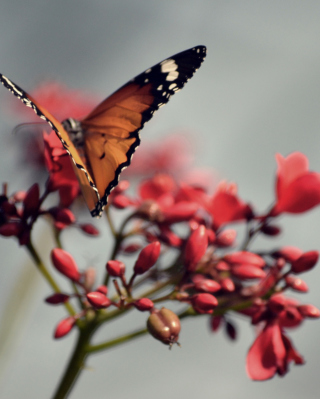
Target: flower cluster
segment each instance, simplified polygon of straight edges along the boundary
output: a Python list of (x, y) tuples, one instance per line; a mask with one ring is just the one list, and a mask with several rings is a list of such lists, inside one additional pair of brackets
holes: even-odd
[[(259, 330), (256, 339), (249, 350), (246, 363), (248, 375), (255, 380), (263, 380), (286, 373), (290, 363), (300, 364), (304, 362), (287, 335), (287, 331), (298, 326), (307, 318), (319, 318), (320, 311), (311, 304), (302, 304), (286, 296), (288, 291), (305, 292), (309, 289), (299, 275), (312, 269), (318, 261), (319, 253), (312, 250), (305, 252), (295, 247), (287, 246), (258, 252), (250, 249), (252, 240), (259, 235), (276, 238), (282, 231), (275, 221), (282, 213), (296, 214), (305, 212), (320, 204), (320, 174), (309, 171), (307, 156), (297, 152), (285, 157), (277, 155), (278, 167), (276, 177), (275, 201), (267, 212), (258, 213), (250, 204), (239, 197), (236, 184), (221, 182), (212, 194), (203, 186), (185, 183), (160, 168), (161, 160), (153, 160), (158, 170), (138, 185), (135, 195), (128, 195), (129, 182), (123, 180), (111, 194), (105, 213), (115, 240), (111, 258), (106, 260), (104, 280), (97, 284), (95, 270), (90, 268), (81, 273), (71, 254), (63, 249), (59, 240), (51, 252), (51, 261), (55, 269), (71, 282), (71, 292), (62, 292), (47, 268), (45, 273), (54, 292), (45, 299), (49, 305), (64, 305), (69, 315), (58, 323), (54, 334), (55, 338), (65, 337), (75, 327), (88, 341), (99, 326), (133, 309), (147, 314), (146, 325), (139, 333), (128, 333), (122, 341), (129, 340), (148, 331), (154, 338), (171, 347), (179, 338), (182, 320), (190, 316), (207, 316), (213, 332), (224, 327), (229, 337), (235, 340), (237, 333), (231, 315), (237, 313), (246, 317)], [(5, 185), (0, 199), (0, 236), (17, 237), (20, 245), (26, 245), (38, 266), (44, 268), (32, 242), (32, 227), (39, 217), (45, 217), (52, 222), (55, 232), (72, 227), (79, 227), (84, 232), (94, 237), (99, 232), (92, 224), (80, 224), (70, 208), (79, 195), (79, 188), (69, 160), (56, 137), (45, 135), (44, 157), (49, 175), (42, 197), (38, 184), (33, 185), (27, 192), (19, 192), (9, 196)], [(231, 226), (235, 223), (245, 226), (247, 231), (242, 246), (237, 243), (237, 231)], [(46, 209), (44, 201), (54, 192), (59, 192), (59, 203)], [(120, 228), (116, 229), (113, 223), (114, 209), (123, 210), (123, 218)], [(162, 305), (163, 301), (181, 303), (182, 310), (177, 314)], [(128, 267), (121, 259), (124, 255), (135, 257), (134, 267)], [(91, 347), (91, 352), (110, 347), (110, 341)], [(170, 155), (174, 156), (175, 151), (166, 154), (166, 164)]]

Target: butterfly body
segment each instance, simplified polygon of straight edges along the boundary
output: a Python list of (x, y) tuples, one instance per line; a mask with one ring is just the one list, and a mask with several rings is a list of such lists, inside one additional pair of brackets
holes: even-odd
[(6, 87), (27, 106), (32, 108), (39, 117), (48, 122), (51, 127), (56, 133), (73, 162), (73, 167), (79, 181), (84, 197), (92, 216), (100, 216), (105, 205), (109, 194), (118, 183), (121, 171), (129, 165), (133, 154), (140, 143), (139, 132), (147, 121), (151, 119), (154, 112), (167, 102), (171, 96), (182, 88), (200, 66), (206, 55), (206, 47), (198, 46), (177, 54), (148, 69), (127, 83), (103, 101), (86, 117), (80, 121), (70, 118), (61, 123), (18, 86), (0, 73), (0, 81)]

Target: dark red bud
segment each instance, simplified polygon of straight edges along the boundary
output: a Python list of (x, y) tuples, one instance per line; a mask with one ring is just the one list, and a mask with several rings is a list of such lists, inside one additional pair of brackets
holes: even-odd
[(96, 236), (100, 235), (100, 233), (98, 229), (94, 226), (91, 224), (80, 224), (79, 227), (80, 227), (82, 231), (91, 236)]
[(197, 229), (193, 231), (187, 241), (185, 248), (185, 260), (187, 267), (188, 271), (192, 272), (196, 270), (196, 267), (198, 263), (204, 255), (207, 249), (208, 245), (208, 239), (206, 229), (204, 225), (200, 225)]
[(148, 298), (142, 298), (137, 300), (132, 304), (139, 310), (142, 311), (149, 311), (154, 308), (154, 303)]
[(314, 318), (318, 318), (320, 317), (320, 313), (319, 309), (312, 305), (299, 305), (297, 308), (303, 317)]
[(262, 225), (261, 232), (264, 234), (270, 236), (275, 236), (280, 234), (281, 233), (281, 229), (277, 226), (271, 225), (264, 225), (263, 227)]
[(91, 305), (98, 309), (103, 308), (105, 308), (111, 305), (111, 300), (104, 295), (103, 293), (96, 291), (95, 291), (87, 294), (86, 296)]
[(268, 306), (271, 311), (275, 313), (279, 313), (283, 311), (286, 305), (286, 300), (284, 296), (280, 294), (276, 294), (272, 296), (271, 297), (268, 302)]
[(218, 300), (213, 295), (206, 293), (200, 293), (202, 294), (197, 294), (192, 297), (191, 300), (192, 305), (195, 310), (200, 313), (212, 313), (214, 309), (218, 306)]
[(51, 215), (52, 215), (55, 221), (61, 223), (66, 226), (67, 226), (74, 223), (76, 220), (75, 216), (74, 215), (70, 209), (65, 208), (61, 208), (55, 207), (57, 208), (51, 208), (49, 211)]
[(36, 212), (38, 211), (40, 193), (39, 186), (36, 182), (28, 191), (25, 198), (23, 202), (23, 214), (24, 218), (27, 218), (32, 215)]
[(59, 322), (57, 326), (54, 334), (54, 338), (57, 339), (61, 338), (69, 333), (74, 326), (76, 322), (75, 318), (73, 317), (68, 317)]
[(68, 301), (69, 299), (69, 295), (61, 293), (56, 293), (46, 298), (45, 301), (46, 302), (49, 304), (54, 305), (62, 304)]
[(292, 269), (291, 269), (293, 273), (301, 273), (309, 270), (313, 268), (316, 264), (318, 260), (319, 256), (319, 255), (318, 251), (311, 251), (303, 253), (297, 260), (296, 260), (292, 262)]
[(225, 325), (226, 331), (226, 332), (228, 336), (231, 340), (236, 340), (237, 336), (237, 331), (235, 327), (231, 322), (227, 321)]
[(58, 271), (70, 279), (74, 281), (78, 281), (79, 280), (81, 276), (78, 270), (78, 268), (72, 256), (66, 251), (59, 248), (58, 248), (51, 250), (51, 259), (53, 264)]
[(221, 325), (224, 320), (225, 319), (221, 316), (212, 316), (210, 320), (210, 327), (213, 332), (217, 332)]
[(156, 262), (160, 254), (161, 246), (159, 241), (156, 241), (144, 247), (141, 251), (135, 264), (134, 269), (134, 273), (139, 275), (144, 273), (150, 269)]
[(178, 341), (179, 335), (181, 328), (180, 320), (176, 314), (170, 310), (163, 307), (161, 310), (155, 310), (149, 317), (147, 321), (147, 327), (149, 332), (155, 339), (159, 340), (165, 344), (170, 346)]
[(21, 233), (22, 229), (22, 225), (18, 222), (14, 222), (10, 223), (7, 223), (1, 226), (0, 227), (0, 235), (7, 237), (16, 236), (17, 236)]
[(106, 267), (107, 270), (110, 275), (114, 277), (120, 277), (124, 275), (125, 271), (125, 266), (123, 262), (115, 260), (111, 260), (107, 262)]

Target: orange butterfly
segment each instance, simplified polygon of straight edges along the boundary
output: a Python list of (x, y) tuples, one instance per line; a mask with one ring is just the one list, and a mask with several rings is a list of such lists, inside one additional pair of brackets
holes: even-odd
[(47, 122), (59, 137), (65, 149), (72, 159), (72, 165), (79, 182), (86, 203), (93, 217), (101, 215), (109, 194), (118, 183), (120, 174), (123, 169), (130, 165), (132, 155), (140, 143), (139, 132), (157, 109), (166, 103), (173, 94), (182, 88), (200, 66), (206, 55), (206, 47), (198, 46), (177, 54), (146, 70), (123, 86), (97, 106), (89, 115), (80, 121), (69, 118), (61, 123), (29, 95), (18, 86), (0, 73), (0, 82), (23, 102), (28, 107), (32, 108), (39, 117)]

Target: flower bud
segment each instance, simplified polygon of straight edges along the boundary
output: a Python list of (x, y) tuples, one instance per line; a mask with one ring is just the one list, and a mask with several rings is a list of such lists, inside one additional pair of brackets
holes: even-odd
[(156, 241), (144, 247), (141, 251), (135, 264), (134, 269), (134, 273), (139, 275), (144, 273), (150, 269), (156, 262), (160, 254), (161, 246), (159, 241)]
[(105, 295), (106, 296), (108, 292), (108, 288), (104, 285), (99, 285), (101, 286), (97, 287), (96, 291), (101, 293)]
[(320, 317), (320, 313), (319, 309), (312, 305), (299, 305), (297, 308), (303, 317), (314, 318), (318, 318)]
[(275, 313), (279, 313), (283, 311), (286, 305), (286, 301), (287, 302), (284, 296), (280, 294), (274, 294), (276, 295), (272, 295), (268, 302), (268, 306), (271, 311)]
[(107, 262), (106, 267), (107, 270), (110, 276), (116, 277), (120, 277), (124, 275), (125, 271), (125, 266), (123, 262), (115, 260), (111, 260)]
[(191, 302), (194, 309), (196, 311), (199, 313), (207, 313), (211, 314), (213, 311), (218, 305), (218, 300), (213, 295), (206, 293), (195, 294), (191, 299)]
[(310, 251), (302, 254), (299, 258), (292, 262), (292, 269), (291, 269), (293, 273), (301, 273), (309, 270), (313, 268), (317, 262), (319, 257), (319, 255), (318, 251)]
[(105, 308), (111, 305), (111, 300), (103, 294), (101, 292), (95, 291), (87, 294), (86, 296), (88, 300), (92, 306), (99, 309), (101, 308)]
[(88, 223), (89, 224), (80, 224), (79, 227), (80, 227), (82, 231), (91, 236), (96, 236), (100, 235), (100, 233), (98, 229), (94, 226), (93, 225)]
[(56, 293), (46, 298), (45, 301), (46, 302), (49, 304), (54, 305), (62, 304), (68, 301), (69, 299), (69, 295), (61, 293)]
[(66, 226), (67, 226), (74, 223), (76, 220), (75, 216), (74, 215), (70, 209), (65, 208), (61, 208), (55, 207), (56, 208), (51, 208), (49, 211), (50, 213), (53, 217), (55, 221), (61, 223)]
[(228, 278), (225, 278), (220, 281), (220, 282), (222, 289), (227, 292), (234, 292), (235, 290), (235, 285), (232, 279)]
[(201, 279), (203, 280), (196, 281), (194, 285), (194, 288), (198, 291), (206, 292), (209, 293), (213, 293), (218, 291), (221, 289), (221, 285), (217, 282), (215, 280), (209, 279)]
[(301, 292), (308, 292), (309, 290), (308, 286), (305, 281), (304, 282), (301, 278), (297, 278), (292, 276), (287, 276), (285, 279), (287, 286), (296, 291)]
[(192, 202), (182, 201), (175, 204), (174, 204), (169, 208), (164, 211), (164, 214), (165, 222), (169, 224), (177, 223), (190, 220), (192, 218), (199, 208), (199, 204)]
[(142, 311), (149, 311), (154, 307), (154, 303), (148, 298), (142, 298), (137, 300), (132, 304), (139, 310)]
[(220, 247), (228, 247), (233, 245), (237, 236), (237, 232), (233, 229), (225, 229), (217, 235), (216, 241), (215, 244)]
[(115, 208), (120, 209), (124, 209), (129, 206), (132, 205), (132, 202), (126, 195), (120, 194), (112, 198), (112, 204)]
[(69, 333), (74, 326), (76, 322), (75, 318), (73, 317), (68, 317), (59, 322), (57, 326), (54, 334), (54, 338), (57, 339), (61, 338)]
[(28, 191), (25, 198), (23, 202), (23, 214), (24, 218), (27, 218), (32, 215), (38, 210), (39, 204), (39, 199), (40, 195), (39, 186), (36, 182)]
[(96, 277), (96, 269), (92, 267), (88, 267), (83, 273), (83, 285), (86, 291), (91, 291), (95, 283)]
[(129, 255), (136, 252), (141, 249), (141, 244), (136, 243), (132, 243), (127, 245), (122, 248), (122, 252)]
[(208, 240), (205, 225), (200, 225), (196, 230), (192, 232), (192, 233), (188, 239), (185, 248), (185, 260), (187, 267), (188, 271), (191, 272), (195, 271), (198, 263), (204, 255), (207, 249), (208, 245)]
[(221, 324), (224, 320), (225, 319), (221, 316), (212, 316), (210, 320), (210, 325), (211, 331), (216, 332), (220, 328)]
[(249, 265), (238, 265), (231, 267), (231, 272), (232, 274), (240, 279), (252, 279), (263, 278), (266, 276), (266, 272), (260, 268), (255, 266)]
[(239, 251), (237, 252), (231, 253), (224, 256), (224, 260), (230, 264), (239, 264), (250, 265), (262, 268), (263, 267), (264, 267), (266, 263), (264, 259), (258, 255), (254, 253), (247, 251)]
[(56, 248), (51, 251), (51, 259), (53, 264), (57, 270), (68, 278), (74, 281), (78, 281), (79, 280), (81, 276), (78, 270), (78, 268), (72, 256), (66, 251), (59, 248)]
[(161, 310), (154, 310), (147, 320), (147, 326), (148, 330), (153, 337), (158, 340), (167, 345), (171, 346), (178, 341), (179, 335), (181, 328), (180, 320), (176, 314), (170, 310), (163, 307)]
[(236, 340), (237, 336), (237, 331), (235, 327), (231, 322), (227, 321), (225, 325), (225, 329), (228, 336), (231, 340)]
[(271, 225), (263, 225), (261, 229), (261, 232), (266, 235), (271, 236), (275, 236), (280, 234), (281, 233), (281, 229), (277, 226)]
[(21, 233), (22, 229), (22, 226), (20, 222), (10, 222), (12, 223), (7, 223), (0, 226), (0, 235), (4, 236), (5, 237), (17, 236)]

